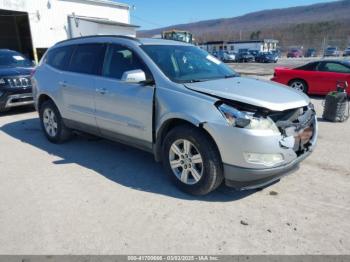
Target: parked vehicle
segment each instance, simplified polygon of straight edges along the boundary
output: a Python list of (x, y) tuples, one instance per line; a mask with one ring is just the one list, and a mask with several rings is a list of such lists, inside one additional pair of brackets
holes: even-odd
[(340, 56), (340, 52), (338, 47), (329, 47), (325, 50), (324, 55), (324, 57), (331, 57), (333, 56), (338, 57)]
[(256, 62), (263, 63), (277, 63), (278, 61), (278, 57), (277, 55), (270, 52), (261, 52), (255, 59)]
[(0, 49), (0, 112), (3, 112), (15, 107), (33, 104), (32, 87), (30, 79), (30, 75), (33, 69), (34, 65), (32, 61), (28, 59), (22, 54), (18, 52), (10, 50), (4, 49)]
[(306, 57), (316, 57), (317, 55), (317, 53), (316, 49), (312, 48), (310, 48), (306, 51), (305, 56)]
[(157, 161), (162, 161), (165, 169), (177, 186), (186, 192), (197, 195), (203, 195), (215, 190), (224, 179), (226, 184), (238, 189), (259, 188), (279, 179), (287, 172), (294, 170), (312, 151), (317, 139), (316, 115), (308, 97), (291, 89), (281, 87), (275, 83), (240, 77), (229, 67), (203, 50), (185, 43), (158, 39), (140, 39), (128, 37), (95, 36), (68, 40), (61, 42), (50, 48), (33, 75), (33, 92), (43, 131), (49, 140), (54, 143), (61, 143), (69, 138), (73, 130), (79, 130), (128, 144), (152, 152)]
[(254, 57), (254, 59), (258, 56), (260, 52), (257, 50), (251, 50), (247, 51)]
[(288, 85), (297, 90), (309, 94), (321, 95), (325, 95), (332, 91), (336, 91), (337, 81), (346, 81), (350, 84), (350, 62), (346, 61), (328, 60), (322, 60), (320, 61), (312, 62), (300, 67), (292, 69), (284, 67), (279, 67), (275, 68), (274, 76), (272, 79), (273, 81), (278, 82), (282, 84)]
[(234, 52), (222, 51), (220, 50), (217, 54), (217, 58), (224, 62), (235, 62), (236, 60), (236, 54)]
[(172, 40), (177, 41), (179, 41), (187, 43), (193, 43), (194, 40), (193, 37), (192, 33), (188, 32), (189, 31), (177, 30), (169, 30), (167, 31), (163, 31), (161, 35), (162, 39)]
[(299, 58), (303, 57), (303, 53), (301, 49), (293, 48), (287, 53), (287, 58)]
[(248, 52), (250, 51), (243, 51), (239, 50), (241, 51), (237, 54), (236, 59), (237, 62), (254, 62), (255, 59), (253, 55)]
[(348, 48), (344, 50), (343, 55), (345, 57), (350, 56), (350, 45)]
[(277, 56), (277, 58), (281, 58), (281, 51), (278, 49), (274, 50), (271, 50), (270, 53), (275, 54), (273, 55)]

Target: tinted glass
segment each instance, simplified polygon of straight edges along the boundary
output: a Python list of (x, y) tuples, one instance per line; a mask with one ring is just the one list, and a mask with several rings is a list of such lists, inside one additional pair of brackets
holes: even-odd
[(137, 70), (141, 70), (145, 72), (147, 80), (152, 78), (148, 69), (135, 52), (123, 46), (117, 45), (110, 45), (107, 52), (102, 72), (103, 76), (109, 77), (117, 79), (121, 79), (123, 75), (126, 71)]
[(69, 71), (78, 73), (91, 74), (98, 74), (102, 64), (104, 56), (105, 45), (101, 44), (85, 44), (83, 45), (78, 45), (75, 49), (72, 56), (69, 67)]
[(314, 71), (319, 63), (311, 63), (307, 64), (303, 66), (297, 68), (297, 69), (307, 71)]
[(64, 46), (66, 47), (61, 47), (53, 49), (48, 52), (47, 59), (47, 63), (53, 67), (57, 68), (58, 69), (63, 70), (67, 69), (68, 64), (73, 50), (75, 48), (72, 46)]
[(345, 65), (338, 63), (331, 62), (327, 62), (326, 64), (325, 62), (321, 68), (321, 71), (331, 72), (342, 73), (350, 73), (350, 68)]
[(233, 70), (217, 59), (203, 50), (193, 46), (171, 45), (143, 45), (142, 48), (158, 66), (168, 78), (175, 82), (181, 83), (185, 82), (208, 81), (206, 80), (218, 79), (236, 76), (237, 75)]
[(25, 57), (21, 54), (17, 52), (9, 51), (0, 51), (0, 67), (30, 67), (34, 66), (33, 62)]

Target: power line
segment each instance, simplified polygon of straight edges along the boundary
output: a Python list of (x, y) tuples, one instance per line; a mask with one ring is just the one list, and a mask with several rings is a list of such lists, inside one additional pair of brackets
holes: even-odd
[(131, 15), (131, 17), (132, 17), (143, 22), (159, 27), (165, 27), (165, 26), (151, 21), (141, 18), (135, 15)]

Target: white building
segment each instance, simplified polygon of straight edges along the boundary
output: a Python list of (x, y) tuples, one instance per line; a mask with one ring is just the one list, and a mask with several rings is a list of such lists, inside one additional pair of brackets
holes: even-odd
[(0, 0), (0, 48), (5, 48), (17, 50), (30, 56), (36, 59), (41, 56), (46, 49), (59, 41), (74, 37), (92, 35), (119, 35), (136, 36), (136, 26), (130, 24), (130, 6), (110, 0)]
[(202, 43), (198, 45), (201, 48), (211, 53), (221, 50), (239, 52), (239, 50), (243, 49), (254, 50), (261, 52), (266, 52), (276, 50), (279, 42), (278, 40), (270, 39), (266, 39), (262, 40), (258, 40), (238, 41), (218, 41)]

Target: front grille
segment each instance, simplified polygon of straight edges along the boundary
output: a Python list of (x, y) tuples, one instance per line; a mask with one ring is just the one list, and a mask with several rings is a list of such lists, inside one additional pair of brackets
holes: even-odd
[(32, 87), (31, 80), (29, 76), (24, 76), (26, 77), (13, 77), (5, 78), (5, 80), (8, 86), (12, 88), (23, 88), (23, 89)]

